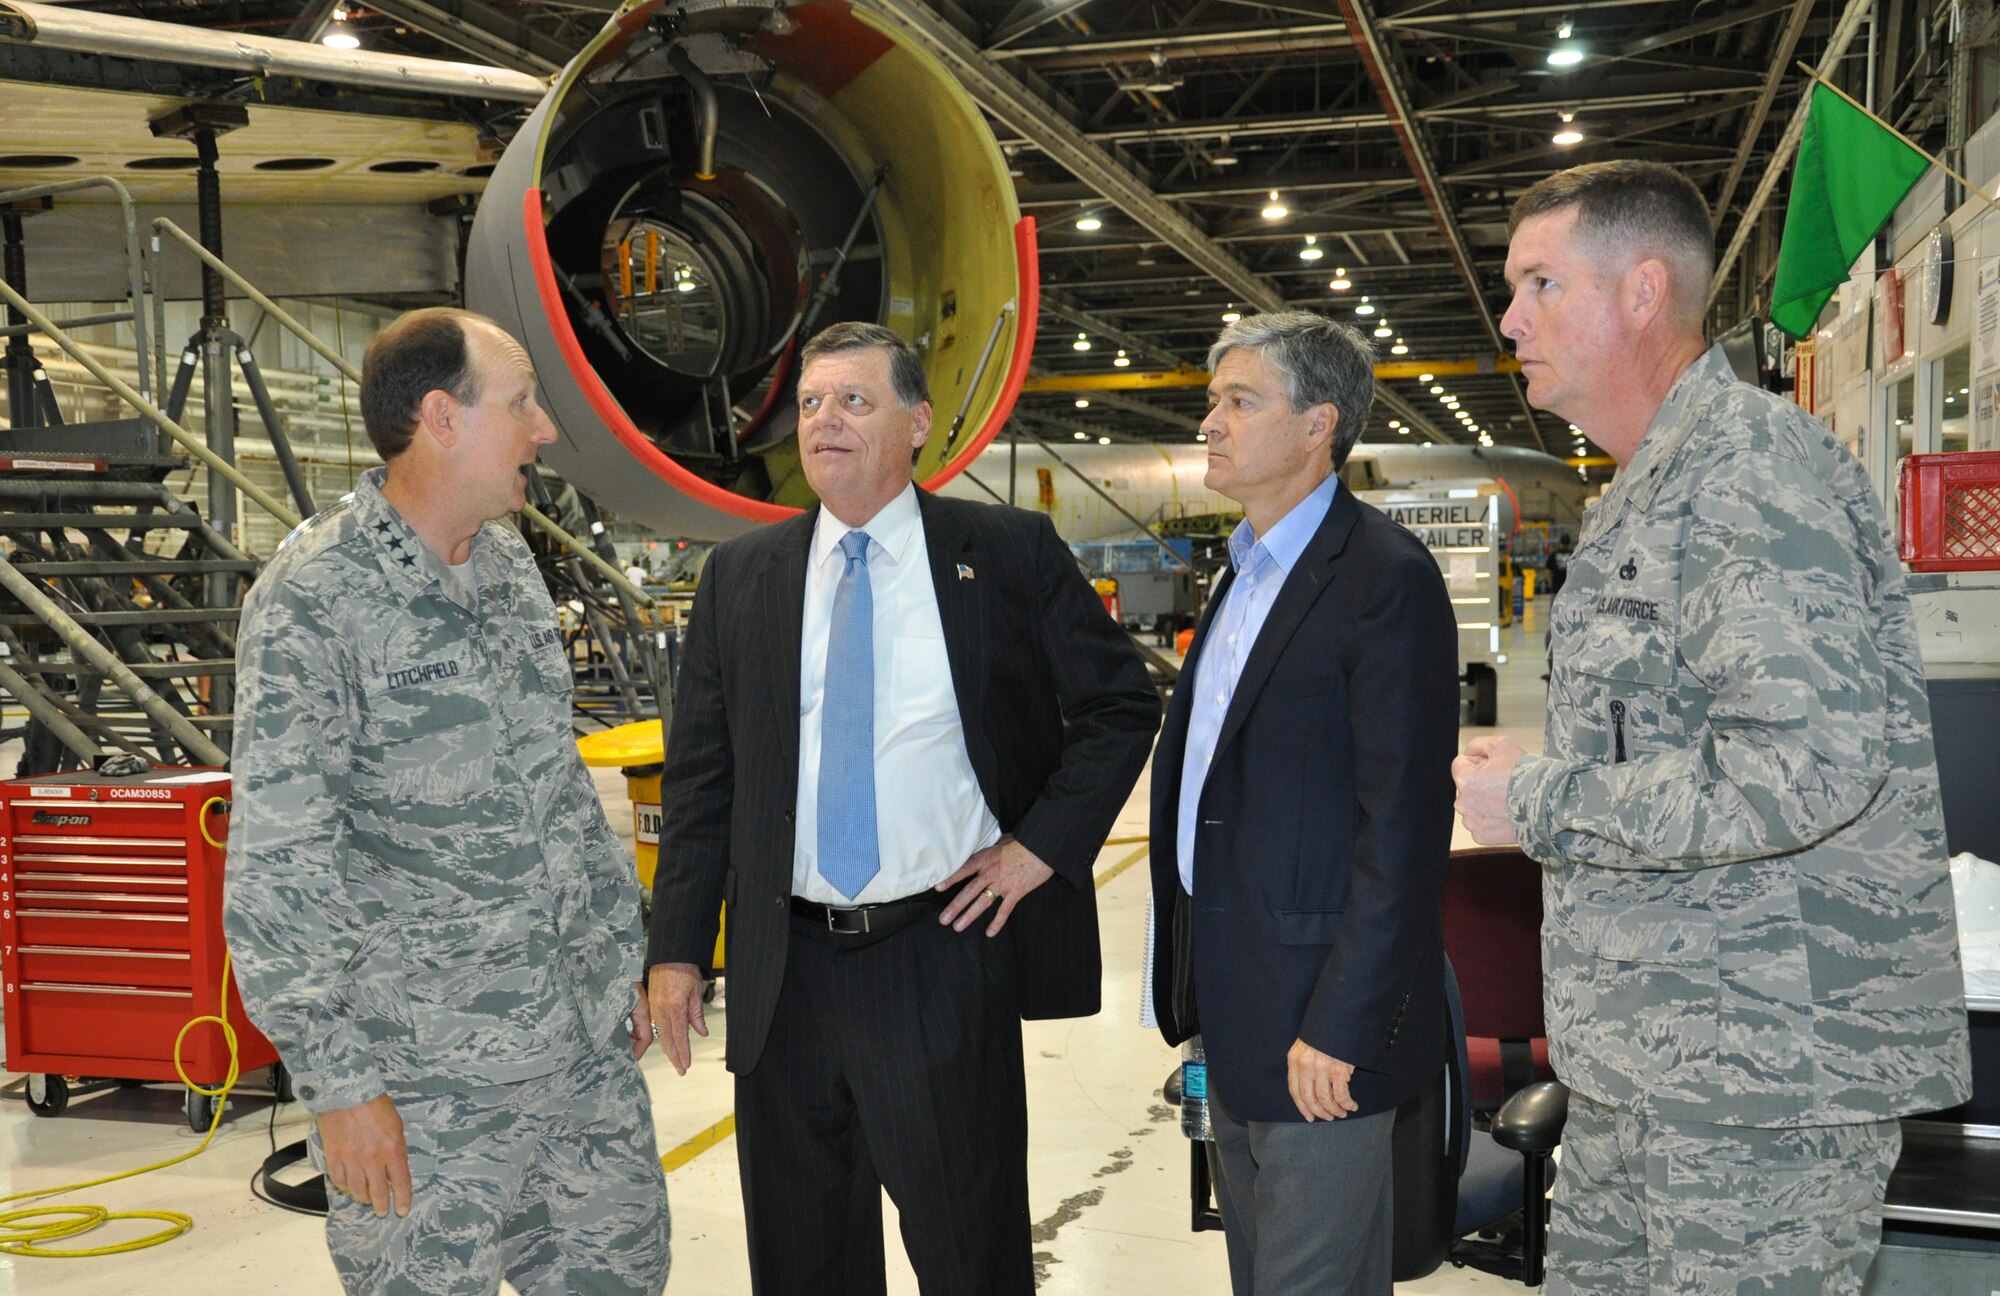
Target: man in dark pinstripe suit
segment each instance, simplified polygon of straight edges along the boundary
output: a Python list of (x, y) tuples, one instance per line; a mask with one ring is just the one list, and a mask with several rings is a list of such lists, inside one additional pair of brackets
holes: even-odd
[(799, 387), (801, 459), (822, 507), (716, 548), (693, 608), (663, 780), (664, 819), (648, 958), (650, 994), (663, 1047), (682, 1073), (690, 1062), (688, 1030), (706, 1034), (700, 991), (722, 901), (728, 900), (729, 1042), (753, 1290), (761, 1296), (884, 1291), (880, 1189), (897, 1203), (905, 1245), (923, 1291), (948, 1296), (1032, 1292), (1020, 1019), (1090, 1015), (1099, 1008), (1101, 967), (1091, 863), (1148, 755), (1159, 707), (1138, 655), (1092, 593), (1045, 516), (929, 495), (910, 484), (910, 466), (931, 427), (922, 362), (904, 341), (879, 325), (835, 324), (804, 347)]

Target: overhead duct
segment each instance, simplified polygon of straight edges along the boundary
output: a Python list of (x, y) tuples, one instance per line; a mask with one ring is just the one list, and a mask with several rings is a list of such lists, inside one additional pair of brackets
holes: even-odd
[(633, 0), (564, 70), (507, 149), (482, 198), (465, 267), (467, 305), (497, 319), (527, 346), (560, 437), (543, 458), (608, 509), (673, 535), (718, 538), (791, 515), (814, 500), (795, 451), (797, 351), (812, 334), (841, 319), (883, 323), (917, 346), (928, 372), (935, 428), (914, 475), (933, 487), (956, 475), (1005, 423), (1026, 372), (1037, 312), (1033, 222), (1020, 217), (1005, 162), (978, 109), (940, 65), (878, 19), (837, 0), (788, 5)]

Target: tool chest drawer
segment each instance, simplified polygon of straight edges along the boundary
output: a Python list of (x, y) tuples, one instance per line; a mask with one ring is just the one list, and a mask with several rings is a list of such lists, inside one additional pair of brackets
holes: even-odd
[[(133, 850), (154, 849), (179, 851), (185, 844), (184, 831), (188, 807), (177, 799), (109, 799), (110, 788), (49, 787), (27, 787), (28, 795), (11, 798), (5, 818), (8, 833), (16, 839), (122, 840)], [(227, 782), (216, 785), (227, 795)]]
[(178, 950), (105, 949), (96, 947), (23, 944), (18, 951), (20, 976), (23, 983), (59, 983), (192, 989), (191, 954)]
[(189, 916), (185, 913), (145, 912), (108, 912), (83, 908), (58, 908), (29, 903), (15, 910), (16, 930), (22, 945), (77, 946), (114, 949), (163, 949), (187, 952), (191, 949)]
[[(23, 1047), (27, 1053), (107, 1059), (125, 1057), (169, 1059), (182, 1026), (197, 1014), (194, 993), (186, 989), (102, 986), (40, 981), (21, 983), (19, 994), (26, 1020), (22, 1024)], [(215, 1034), (214, 1027), (201, 1028), (203, 1035)]]

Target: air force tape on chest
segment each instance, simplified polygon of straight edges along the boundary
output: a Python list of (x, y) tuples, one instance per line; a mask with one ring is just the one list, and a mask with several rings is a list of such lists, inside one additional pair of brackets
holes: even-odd
[(1592, 614), (1598, 618), (1612, 618), (1644, 623), (1659, 624), (1671, 621), (1671, 607), (1664, 607), (1661, 600), (1631, 595), (1608, 593), (1597, 597), (1592, 606)]

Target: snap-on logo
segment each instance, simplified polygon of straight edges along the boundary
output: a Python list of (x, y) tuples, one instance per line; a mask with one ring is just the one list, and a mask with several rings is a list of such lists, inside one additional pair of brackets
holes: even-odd
[(115, 800), (171, 800), (173, 795), (169, 789), (141, 787), (111, 787), (106, 790), (109, 798)]
[(32, 824), (64, 827), (77, 826), (89, 826), (93, 820), (90, 815), (61, 814), (38, 810), (31, 817)]

